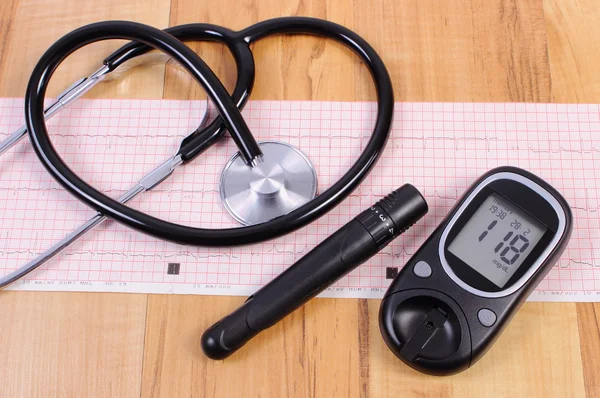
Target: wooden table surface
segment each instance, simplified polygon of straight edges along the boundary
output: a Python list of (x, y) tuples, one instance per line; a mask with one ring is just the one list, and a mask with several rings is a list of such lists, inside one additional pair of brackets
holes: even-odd
[[(399, 362), (384, 345), (377, 327), (378, 300), (316, 299), (264, 333), (226, 361), (211, 362), (202, 355), (198, 342), (201, 331), (245, 300), (241, 297), (86, 293), (0, 292), (0, 396), (238, 396), (242, 397), (427, 396), (513, 396), (600, 397), (600, 304), (527, 303), (487, 355), (469, 371), (448, 378), (421, 375)], [(237, 30), (271, 17), (297, 15), (325, 18), (353, 29), (373, 45), (385, 62), (392, 77), (397, 101), (455, 101), (600, 102), (599, 52), (600, 46), (600, 2), (596, 0), (353, 0), (296, 0), (242, 1), (150, 0), (146, 1), (0, 0), (0, 97), (22, 97), (33, 66), (51, 43), (69, 31), (90, 22), (111, 19), (135, 20), (161, 28), (191, 22), (210, 22)], [(253, 45), (257, 66), (257, 77), (252, 99), (295, 100), (374, 100), (374, 92), (365, 68), (343, 47), (321, 38), (277, 36)], [(202, 98), (202, 90), (176, 67), (159, 65), (144, 67), (121, 80), (99, 86), (89, 96), (104, 98)], [(104, 43), (81, 50), (55, 75), (51, 95), (94, 68), (119, 42)], [(236, 77), (232, 58), (221, 45), (204, 43), (192, 45), (231, 89)]]

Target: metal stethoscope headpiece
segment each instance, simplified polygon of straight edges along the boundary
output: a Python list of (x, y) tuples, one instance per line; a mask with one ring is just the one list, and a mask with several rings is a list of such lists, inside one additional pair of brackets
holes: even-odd
[[(15, 144), (28, 132), (37, 156), (54, 178), (66, 189), (79, 199), (96, 210), (98, 214), (37, 258), (10, 274), (0, 278), (0, 287), (12, 282), (46, 262), (108, 217), (149, 235), (172, 242), (205, 246), (227, 246), (254, 243), (274, 238), (301, 228), (329, 211), (354, 191), (374, 166), (385, 146), (391, 126), (394, 101), (390, 77), (381, 59), (370, 45), (355, 33), (337, 24), (313, 18), (289, 17), (264, 21), (237, 32), (211, 24), (193, 24), (177, 26), (163, 31), (139, 23), (120, 21), (100, 22), (82, 27), (64, 36), (49, 48), (35, 67), (29, 82), (25, 99), (25, 126), (10, 136), (0, 145), (0, 154)], [(125, 62), (152, 49), (159, 50), (174, 59), (204, 87), (220, 115), (207, 126), (201, 126), (182, 140), (177, 152), (117, 200), (110, 198), (87, 184), (64, 163), (54, 148), (48, 136), (45, 120), (86, 92)], [(298, 33), (329, 37), (348, 47), (361, 58), (371, 72), (377, 93), (377, 118), (371, 138), (354, 164), (335, 184), (316, 197), (316, 174), (309, 160), (301, 152), (287, 144), (269, 142), (257, 144), (239, 110), (246, 104), (254, 82), (254, 61), (249, 44), (270, 35)], [(169, 177), (176, 167), (192, 160), (223, 136), (225, 129), (229, 131), (239, 150), (226, 166), (221, 179), (221, 196), (227, 209), (244, 227), (216, 230), (191, 227), (164, 221), (124, 205), (140, 193), (151, 189)], [(109, 39), (133, 40), (109, 56), (95, 73), (77, 82), (58, 97), (57, 102), (44, 110), (44, 98), (48, 84), (55, 70), (71, 53), (88, 44)], [(187, 40), (204, 40), (223, 42), (233, 54), (238, 72), (238, 79), (231, 97), (207, 65), (189, 48), (181, 42)]]

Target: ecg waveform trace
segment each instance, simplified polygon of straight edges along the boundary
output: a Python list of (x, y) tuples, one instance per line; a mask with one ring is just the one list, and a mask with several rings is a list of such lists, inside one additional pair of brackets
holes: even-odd
[[(336, 283), (327, 295), (345, 297), (381, 297), (390, 282), (387, 270), (401, 268), (452, 208), (456, 200), (477, 177), (495, 166), (512, 165), (528, 169), (554, 185), (571, 203), (575, 220), (574, 231), (568, 249), (537, 290), (543, 300), (562, 293), (561, 300), (600, 300), (600, 171), (600, 110), (598, 105), (495, 103), (396, 103), (392, 133), (381, 159), (365, 182), (344, 203), (313, 224), (275, 240), (250, 246), (209, 249), (163, 242), (110, 221), (103, 224), (57, 257), (12, 286), (17, 289), (82, 290), (227, 294), (251, 294), (380, 197), (408, 181), (422, 190), (431, 208), (426, 217), (371, 260)], [(159, 100), (83, 100), (77, 101), (48, 122), (51, 139), (62, 157), (77, 174), (110, 197), (118, 197), (148, 172), (173, 154), (181, 138), (196, 128), (205, 111), (206, 102)], [(38, 255), (95, 213), (70, 195), (49, 176), (27, 141), (0, 157), (0, 274), (6, 274)], [(242, 112), (258, 140), (276, 139), (291, 143), (306, 153), (316, 167), (321, 193), (349, 169), (368, 141), (378, 107), (370, 102), (272, 101), (251, 101)], [(196, 159), (178, 168), (172, 177), (130, 204), (135, 208), (170, 221), (209, 228), (229, 228), (237, 225), (220, 204), (218, 185), (221, 169), (237, 149), (228, 136)], [(23, 125), (23, 99), (0, 99), (0, 139)]]

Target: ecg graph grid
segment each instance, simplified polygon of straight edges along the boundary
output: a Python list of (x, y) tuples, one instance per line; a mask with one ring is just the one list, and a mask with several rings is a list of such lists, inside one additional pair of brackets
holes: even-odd
[[(381, 297), (394, 275), (437, 226), (460, 196), (478, 176), (499, 165), (513, 165), (532, 171), (556, 187), (572, 206), (575, 226), (569, 247), (536, 291), (541, 294), (566, 294), (560, 300), (600, 300), (600, 172), (600, 110), (598, 105), (523, 104), (504, 103), (396, 103), (393, 128), (386, 149), (370, 176), (345, 202), (311, 225), (278, 239), (250, 246), (208, 249), (160, 241), (112, 222), (104, 223), (53, 260), (12, 286), (19, 289), (92, 290), (226, 294), (249, 294), (265, 284), (365, 208), (404, 183), (412, 183), (425, 195), (430, 207), (429, 215), (372, 259), (336, 283), (327, 295), (342, 297)], [(111, 197), (118, 197), (143, 176), (174, 153), (181, 138), (196, 128), (205, 110), (205, 102), (154, 100), (79, 100), (49, 121), (50, 135), (59, 153), (77, 174)], [(27, 139), (0, 158), (0, 211), (1, 217), (0, 274), (6, 274), (37, 255), (95, 214), (59, 186), (42, 167)], [(256, 101), (248, 103), (243, 113), (257, 140), (279, 140), (293, 144), (309, 156), (317, 171), (321, 193), (349, 169), (370, 137), (377, 111), (375, 103)], [(130, 204), (141, 211), (175, 222), (210, 228), (226, 228), (238, 226), (219, 201), (218, 184), (222, 168), (237, 149), (230, 138), (223, 139), (195, 160), (178, 168), (172, 177)], [(0, 99), (0, 136), (5, 137), (23, 124), (22, 99)]]

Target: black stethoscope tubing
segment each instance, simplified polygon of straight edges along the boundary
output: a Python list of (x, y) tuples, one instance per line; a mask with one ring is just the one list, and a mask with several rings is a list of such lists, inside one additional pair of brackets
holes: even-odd
[[(236, 105), (214, 74), (196, 54), (178, 40), (164, 32), (138, 23), (117, 21), (92, 24), (73, 31), (57, 41), (42, 57), (34, 69), (27, 88), (25, 100), (25, 118), (31, 141), (40, 160), (55, 179), (72, 194), (97, 211), (130, 227), (158, 238), (184, 244), (208, 246), (227, 246), (254, 243), (274, 238), (302, 227), (328, 212), (356, 189), (375, 164), (384, 149), (391, 126), (394, 102), (390, 77), (382, 61), (371, 46), (355, 33), (339, 25), (326, 21), (311, 18), (291, 17), (265, 21), (238, 32), (222, 30), (211, 37), (228, 36), (226, 42), (236, 42), (234, 47), (245, 46), (268, 35), (286, 33), (305, 33), (333, 38), (355, 52), (368, 67), (376, 86), (378, 106), (376, 123), (371, 137), (362, 153), (353, 165), (335, 184), (311, 201), (288, 214), (265, 223), (251, 226), (217, 230), (191, 227), (170, 223), (128, 207), (94, 189), (73, 173), (56, 152), (49, 138), (43, 115), (43, 102), (48, 83), (55, 70), (65, 58), (77, 49), (87, 44), (108, 39), (125, 39), (132, 40), (163, 51), (180, 63), (205, 89), (221, 115), (221, 119), (236, 141), (247, 161), (260, 152), (245, 123)], [(199, 154), (205, 147), (199, 150), (197, 145), (202, 142), (199, 137), (214, 137), (211, 143), (222, 134), (221, 130), (213, 135), (200, 133), (179, 148), (183, 161), (189, 161)], [(117, 64), (125, 58), (148, 49), (140, 45), (131, 44), (121, 57), (110, 57), (106, 62)], [(243, 104), (247, 97), (237, 100), (237, 105)], [(219, 126), (219, 119), (212, 124)]]
[[(233, 56), (237, 71), (237, 80), (231, 96), (239, 109), (243, 108), (249, 97), (255, 81), (255, 64), (252, 52), (248, 46), (238, 41), (235, 32), (221, 26), (209, 24), (194, 23), (176, 26), (163, 30), (181, 41), (212, 41), (225, 44)], [(199, 128), (182, 141), (179, 151), (184, 162), (192, 160), (214, 144), (226, 131), (226, 126), (219, 116), (204, 128)], [(152, 47), (136, 42), (131, 42), (120, 48), (104, 60), (104, 64), (109, 66), (110, 70), (114, 70), (126, 61), (150, 51)]]

